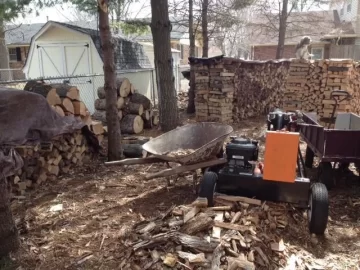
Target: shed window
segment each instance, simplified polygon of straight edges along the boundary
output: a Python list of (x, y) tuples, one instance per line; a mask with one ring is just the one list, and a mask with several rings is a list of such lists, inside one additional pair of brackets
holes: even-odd
[(9, 59), (11, 62), (15, 62), (23, 60), (21, 58), (21, 51), (20, 47), (15, 47), (17, 48), (10, 48), (8, 49), (9, 55)]
[(312, 59), (314, 60), (323, 59), (324, 48), (312, 48), (311, 50), (311, 54), (313, 54)]
[(341, 8), (340, 13), (340, 15), (343, 15), (344, 13), (344, 8)]
[(347, 12), (351, 12), (351, 4), (350, 2), (347, 6)]

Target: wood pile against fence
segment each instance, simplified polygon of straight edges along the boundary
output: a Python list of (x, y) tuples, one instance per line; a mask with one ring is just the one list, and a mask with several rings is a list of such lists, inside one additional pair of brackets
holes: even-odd
[[(134, 87), (127, 78), (117, 78), (116, 82), (117, 94), (117, 102), (118, 116), (120, 123), (120, 127), (123, 134), (137, 134), (143, 131), (144, 128), (151, 128), (159, 124), (159, 118), (157, 112), (152, 107), (151, 101), (145, 96), (139, 93), (137, 93)], [(99, 87), (97, 91), (98, 97), (95, 101), (95, 108), (96, 110), (92, 117), (106, 124), (106, 103), (104, 87)]]
[(61, 116), (73, 116), (82, 120), (85, 124), (89, 126), (90, 130), (95, 134), (101, 144), (104, 137), (105, 130), (101, 122), (95, 121), (91, 118), (90, 113), (85, 104), (81, 101), (79, 89), (75, 86), (73, 86), (66, 84), (48, 84), (42, 81), (29, 81), (25, 86), (23, 90), (39, 94), (45, 97), (47, 101), (56, 112)]
[(35, 187), (48, 180), (54, 180), (61, 174), (68, 173), (74, 166), (80, 166), (90, 160), (92, 156), (92, 152), (89, 147), (85, 136), (79, 130), (72, 134), (66, 134), (60, 135), (52, 139), (51, 143), (32, 145), (24, 145), (15, 147), (16, 151), (20, 154), (24, 162), (24, 166), (21, 170), (17, 171), (15, 175), (9, 178), (10, 182), (12, 185), (12, 191), (14, 195), (24, 195), (27, 189)]
[(333, 90), (347, 90), (353, 98), (349, 101), (343, 101), (338, 108), (337, 112), (349, 112), (360, 113), (360, 70), (352, 59), (337, 59), (309, 61), (296, 59), (273, 61), (250, 61), (221, 57), (215, 57), (206, 59), (190, 58), (191, 72), (195, 73), (196, 115), (198, 121), (215, 121), (226, 122), (237, 121), (251, 117), (264, 115), (274, 108), (281, 108), (287, 110), (301, 110), (305, 112), (316, 112), (322, 125), (329, 120), (335, 102), (330, 96)]
[(284, 103), (284, 109), (293, 110), (301, 110), (307, 112), (316, 112), (320, 119), (326, 120), (330, 117), (335, 103), (331, 96), (332, 91), (337, 90), (346, 90), (353, 96), (352, 100), (345, 100), (337, 107), (337, 112), (346, 112), (350, 111), (359, 112), (359, 90), (357, 86), (360, 83), (358, 73), (354, 65), (354, 61), (349, 59), (343, 60), (338, 60), (333, 59), (329, 60), (323, 60), (311, 62), (302, 60), (293, 60), (290, 66), (286, 84)]

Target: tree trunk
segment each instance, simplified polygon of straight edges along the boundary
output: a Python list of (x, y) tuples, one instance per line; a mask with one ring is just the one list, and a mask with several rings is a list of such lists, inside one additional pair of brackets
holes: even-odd
[[(9, 59), (8, 50), (6, 45), (4, 28), (3, 27), (3, 23), (0, 19), (0, 81), (8, 81), (12, 79), (11, 76), (12, 75), (10, 70), (7, 69), (11, 68), (9, 66)], [(6, 70), (1, 70), (1, 69), (5, 69)]]
[[(190, 49), (190, 57), (194, 57), (195, 55), (195, 37), (193, 19), (193, 0), (189, 0), (189, 29)], [(187, 113), (190, 114), (195, 113), (195, 82), (194, 73), (190, 71), (190, 76), (189, 85), (190, 87), (188, 93), (188, 100)]]
[(168, 0), (151, 0), (151, 7), (152, 13), (151, 28), (153, 39), (154, 47), (155, 67), (157, 75), (157, 81), (159, 101), (160, 126), (163, 131), (169, 131), (177, 127), (178, 123), (178, 114), (176, 90), (175, 91), (174, 81), (170, 40), (171, 23), (169, 19), (168, 8)]
[(15, 225), (10, 207), (10, 203), (9, 192), (7, 182), (5, 178), (0, 177), (0, 244), (1, 242), (0, 249), (0, 258), (7, 256), (10, 252), (18, 250), (19, 244), (18, 233)]
[(280, 16), (279, 25), (279, 29), (278, 44), (276, 54), (276, 59), (280, 59), (283, 57), (285, 40), (286, 30), (287, 23), (288, 9), (288, 0), (283, 0), (283, 4), (282, 9)]
[(203, 51), (202, 56), (203, 58), (207, 58), (208, 56), (208, 40), (209, 42), (208, 33), (208, 17), (207, 19), (208, 13), (208, 8), (209, 0), (203, 0), (202, 5), (202, 29), (203, 47)]
[(111, 38), (111, 34), (109, 24), (108, 8), (109, 0), (98, 0), (99, 22), (99, 28), (103, 54), (104, 70), (104, 84), (106, 103), (106, 116), (108, 128), (108, 160), (110, 161), (122, 159), (121, 136), (120, 125), (117, 113), (118, 112), (116, 103), (117, 101), (117, 92), (115, 84), (116, 77), (114, 65), (114, 46)]

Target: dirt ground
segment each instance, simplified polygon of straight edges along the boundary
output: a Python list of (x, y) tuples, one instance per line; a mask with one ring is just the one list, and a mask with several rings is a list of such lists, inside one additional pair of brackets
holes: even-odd
[[(106, 158), (99, 158), (61, 178), (54, 182), (48, 182), (27, 194), (27, 199), (14, 201), (12, 207), (21, 238), (21, 249), (11, 256), (11, 260), (3, 261), (0, 269), (119, 269), (126, 252), (131, 247), (121, 238), (123, 226), (160, 215), (174, 205), (189, 204), (195, 199), (191, 181), (185, 178), (178, 181), (175, 186), (167, 187), (165, 179), (161, 178), (148, 181), (142, 179), (147, 172), (156, 172), (166, 167), (162, 165), (140, 165), (124, 167), (116, 166), (106, 167), (102, 164)], [(291, 247), (297, 260), (302, 260), (318, 267), (312, 269), (360, 269), (360, 189), (357, 175), (351, 173), (343, 179), (338, 178), (338, 186), (330, 192), (330, 217), (326, 234), (320, 238), (310, 236), (307, 229), (307, 221), (304, 213), (286, 204), (291, 224), (280, 232), (286, 244)], [(265, 122), (264, 118), (245, 121), (234, 126), (234, 134), (249, 136), (264, 142)], [(161, 131), (152, 131), (145, 134), (155, 136)], [(195, 121), (185, 117), (184, 122)], [(304, 149), (303, 142), (300, 148)]]

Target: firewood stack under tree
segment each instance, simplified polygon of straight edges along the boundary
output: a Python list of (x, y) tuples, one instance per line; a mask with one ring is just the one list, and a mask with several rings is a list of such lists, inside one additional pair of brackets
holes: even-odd
[[(124, 134), (137, 134), (142, 132), (144, 128), (151, 128), (158, 125), (159, 119), (157, 112), (152, 107), (151, 101), (145, 96), (139, 93), (137, 93), (134, 87), (127, 78), (117, 78), (116, 82), (117, 94), (117, 102), (118, 116), (120, 123), (121, 132)], [(100, 121), (106, 125), (106, 103), (104, 87), (98, 87), (97, 93), (99, 98), (95, 100), (95, 108), (96, 110), (92, 117)]]
[(89, 126), (90, 129), (98, 138), (100, 145), (104, 137), (105, 130), (101, 122), (97, 121), (93, 121), (87, 108), (85, 104), (81, 101), (79, 89), (75, 86), (73, 86), (66, 84), (48, 84), (42, 81), (29, 81), (25, 86), (23, 90), (39, 94), (45, 97), (47, 101), (51, 106), (59, 115), (64, 116), (73, 116), (82, 120), (85, 124)]

